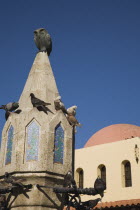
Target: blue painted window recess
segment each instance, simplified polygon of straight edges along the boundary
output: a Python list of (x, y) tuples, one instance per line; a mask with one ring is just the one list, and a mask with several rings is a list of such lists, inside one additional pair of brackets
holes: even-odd
[(61, 128), (61, 124), (59, 124), (55, 129), (54, 145), (54, 163), (58, 163), (63, 164), (64, 148), (64, 131), (62, 127)]
[(32, 121), (27, 128), (27, 136), (26, 151), (26, 161), (37, 161), (38, 159), (39, 142), (39, 134), (40, 128), (38, 124), (34, 121)]
[(11, 163), (12, 153), (13, 138), (14, 129), (12, 125), (11, 125), (8, 131), (7, 147), (6, 154), (5, 165), (10, 164)]

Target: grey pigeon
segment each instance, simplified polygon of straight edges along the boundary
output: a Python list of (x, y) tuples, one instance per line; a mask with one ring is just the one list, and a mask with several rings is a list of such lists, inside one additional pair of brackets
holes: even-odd
[(32, 93), (30, 94), (31, 98), (31, 101), (33, 105), (33, 107), (37, 107), (42, 106), (51, 105), (51, 103), (47, 103), (42, 100), (39, 99), (35, 97), (36, 96)]
[(98, 177), (95, 181), (94, 186), (94, 188), (100, 195), (102, 198), (104, 195), (104, 191), (106, 188), (106, 184), (102, 179)]
[(47, 103), (42, 100), (39, 99), (35, 97), (36, 96), (32, 93), (30, 94), (31, 98), (31, 102), (34, 108), (35, 107), (40, 111), (44, 111), (47, 115), (47, 111), (50, 111), (48, 112), (54, 113), (47, 107), (45, 106), (50, 105), (51, 105), (51, 103)]
[(61, 96), (58, 96), (54, 101), (55, 109), (58, 110), (62, 110), (65, 114), (69, 114), (68, 113), (62, 101), (61, 100)]
[(7, 111), (12, 111), (16, 110), (19, 106), (19, 103), (17, 102), (11, 102), (5, 105), (2, 105), (0, 108), (1, 109), (3, 109)]
[(43, 28), (40, 28), (34, 31), (34, 40), (36, 45), (40, 52), (47, 52), (48, 56), (49, 56), (52, 50), (52, 41), (50, 36), (48, 32), (48, 31)]
[(69, 187), (76, 188), (77, 188), (76, 183), (72, 175), (72, 172), (70, 171), (68, 171), (66, 175), (64, 177), (64, 185), (62, 186), (67, 187), (68, 187), (71, 188)]

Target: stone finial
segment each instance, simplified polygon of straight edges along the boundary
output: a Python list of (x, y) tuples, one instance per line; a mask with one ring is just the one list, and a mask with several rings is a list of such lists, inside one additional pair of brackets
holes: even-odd
[(48, 56), (49, 56), (52, 50), (52, 41), (50, 36), (46, 29), (42, 28), (35, 30), (34, 33), (34, 40), (36, 45), (40, 52), (47, 52)]

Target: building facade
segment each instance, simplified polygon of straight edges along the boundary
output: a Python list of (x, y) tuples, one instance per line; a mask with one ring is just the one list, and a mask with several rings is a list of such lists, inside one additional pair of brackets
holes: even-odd
[[(76, 154), (75, 177), (76, 181), (79, 187), (93, 187), (95, 179), (99, 176), (106, 182), (106, 188), (102, 202), (97, 205), (97, 209), (101, 207), (105, 209), (106, 208), (114, 209), (115, 208), (121, 208), (140, 209), (139, 205), (140, 203), (140, 183), (139, 179), (140, 175), (140, 162), (139, 158), (140, 138), (140, 127), (138, 126), (126, 124), (115, 124), (102, 129), (93, 135), (87, 142), (84, 147), (84, 148), (76, 150)], [(82, 199), (85, 200), (92, 199), (91, 196), (82, 196)]]

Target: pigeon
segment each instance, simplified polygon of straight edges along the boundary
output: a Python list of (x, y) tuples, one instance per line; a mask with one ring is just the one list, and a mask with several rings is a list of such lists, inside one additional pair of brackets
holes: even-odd
[(31, 101), (33, 105), (33, 107), (37, 107), (41, 106), (52, 105), (49, 103), (47, 103), (35, 97), (36, 96), (32, 93), (30, 95), (31, 97)]
[(71, 188), (69, 187), (76, 188), (77, 188), (76, 183), (72, 175), (72, 172), (70, 171), (68, 171), (66, 175), (64, 177), (64, 185), (62, 186), (67, 187), (68, 187)]
[(25, 179), (21, 179), (17, 177), (15, 177), (11, 175), (7, 172), (5, 172), (4, 179), (5, 182), (12, 185), (13, 186), (19, 186), (23, 188), (24, 188), (24, 186), (21, 182), (21, 181), (25, 181)]
[(5, 105), (2, 105), (0, 108), (0, 109), (4, 109), (6, 111), (12, 111), (16, 110), (19, 106), (19, 103), (17, 102), (11, 102)]
[(58, 110), (62, 110), (65, 114), (69, 114), (68, 113), (62, 101), (61, 100), (61, 96), (58, 96), (54, 101), (55, 109)]
[(106, 184), (102, 179), (98, 177), (95, 181), (94, 185), (94, 189), (98, 192), (98, 195), (99, 193), (102, 198), (104, 195), (104, 191), (106, 188)]
[(44, 111), (47, 115), (47, 111), (48, 111), (52, 113), (53, 113), (50, 109), (45, 106), (50, 105), (51, 105), (51, 103), (47, 103), (42, 100), (39, 99), (35, 97), (36, 96), (32, 93), (29, 95), (31, 96), (31, 100), (33, 107), (35, 107), (40, 111)]
[(70, 124), (70, 125), (74, 126), (78, 126), (81, 127), (82, 126), (77, 120), (75, 117), (76, 116), (71, 115), (67, 115), (67, 118)]
[(77, 126), (81, 127), (82, 126), (75, 117), (76, 113), (77, 105), (76, 107), (75, 105), (67, 109), (67, 113), (68, 113), (66, 117), (67, 117), (67, 119), (70, 124), (70, 125), (74, 127), (75, 133), (77, 132), (75, 126)]
[(75, 116), (76, 114), (77, 105), (76, 107), (75, 105), (67, 109), (67, 111), (68, 115), (72, 115)]

